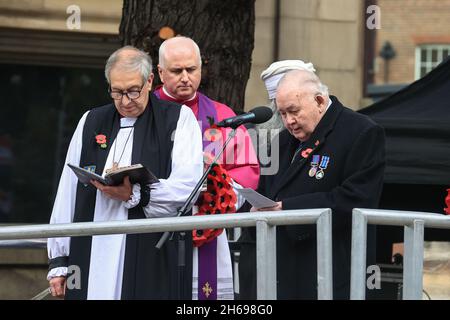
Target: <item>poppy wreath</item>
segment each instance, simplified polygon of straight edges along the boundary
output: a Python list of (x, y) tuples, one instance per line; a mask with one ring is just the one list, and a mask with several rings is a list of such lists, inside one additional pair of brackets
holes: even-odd
[[(197, 202), (199, 210), (196, 215), (206, 215), (232, 213), (236, 212), (236, 208), (235, 205), (237, 201), (236, 195), (231, 184), (231, 179), (223, 167), (215, 163), (212, 167), (210, 172), (207, 177), (207, 184), (206, 191), (204, 191)], [(216, 229), (193, 230), (193, 243), (194, 247), (199, 247), (213, 240), (221, 234), (223, 230), (222, 228)]]

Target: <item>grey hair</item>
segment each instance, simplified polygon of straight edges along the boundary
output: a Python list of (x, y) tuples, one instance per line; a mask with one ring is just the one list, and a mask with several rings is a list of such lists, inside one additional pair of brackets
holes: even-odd
[[(125, 71), (139, 71), (142, 77), (144, 83), (148, 80), (152, 73), (152, 62), (151, 58), (147, 53), (132, 46), (124, 46), (111, 54), (106, 63), (105, 68), (105, 76), (108, 84), (111, 84), (110, 77), (111, 70), (115, 67), (119, 67)], [(127, 51), (131, 52), (134, 54), (126, 55), (123, 53)]]
[[(329, 90), (327, 86), (323, 84), (317, 75), (313, 72), (306, 70), (293, 70), (286, 73), (280, 80), (278, 84), (278, 89), (285, 81), (296, 81), (298, 86), (301, 87), (306, 85), (311, 84), (316, 87), (316, 89), (320, 94), (324, 96), (329, 97)], [(296, 77), (293, 79), (291, 78)]]
[(165, 58), (165, 52), (167, 44), (167, 43), (173, 39), (180, 39), (189, 40), (192, 44), (194, 48), (196, 54), (198, 58), (199, 66), (203, 65), (202, 64), (201, 55), (199, 47), (196, 42), (192, 39), (188, 37), (182, 36), (179, 36), (165, 40), (160, 46), (159, 51), (159, 64), (161, 68), (165, 68), (165, 61), (164, 56)]

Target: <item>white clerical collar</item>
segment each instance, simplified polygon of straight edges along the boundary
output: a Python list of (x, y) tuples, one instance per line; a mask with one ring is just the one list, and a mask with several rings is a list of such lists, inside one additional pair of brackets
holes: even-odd
[[(173, 96), (166, 90), (164, 86), (163, 85), (162, 89), (165, 94), (171, 98), (175, 100), (179, 100), (177, 98)], [(192, 98), (185, 100), (182, 101), (184, 102), (194, 100), (196, 97), (197, 93), (196, 91)]]
[(329, 100), (328, 105), (325, 111), (326, 112), (329, 108), (331, 106), (332, 102), (331, 98), (329, 96)]
[(121, 128), (126, 127), (132, 127), (136, 121), (138, 119), (135, 117), (123, 117), (121, 118), (120, 119), (120, 126)]

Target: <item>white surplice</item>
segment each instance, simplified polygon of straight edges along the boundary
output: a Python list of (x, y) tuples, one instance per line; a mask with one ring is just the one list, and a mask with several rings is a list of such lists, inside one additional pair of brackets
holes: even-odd
[[(190, 109), (183, 105), (181, 108), (173, 143), (171, 172), (168, 179), (160, 179), (160, 182), (151, 185), (151, 195), (149, 204), (144, 208), (145, 215), (149, 218), (176, 216), (177, 210), (185, 201), (202, 175), (203, 165), (203, 158), (201, 133), (194, 115)], [(104, 235), (92, 237), (91, 253), (87, 295), (87, 299), (121, 299), (122, 279), (126, 241), (126, 235), (118, 235)], [(50, 224), (73, 222), (77, 185), (77, 178), (70, 168), (65, 165), (61, 177), (51, 217)], [(140, 198), (139, 185), (133, 185), (133, 201), (125, 202), (104, 197), (101, 191), (97, 190), (94, 217), (94, 221), (128, 220), (128, 209), (138, 203)], [(132, 126), (138, 118), (121, 118), (121, 127), (110, 149), (104, 169), (103, 176), (107, 168), (112, 168), (112, 163), (120, 158), (119, 166), (127, 166), (131, 164), (133, 140)], [(79, 164), (81, 156), (83, 129), (88, 111), (83, 116), (79, 122), (70, 144), (65, 163)], [(70, 238), (48, 238), (48, 255), (50, 259), (61, 256), (69, 256)], [(51, 269), (47, 278), (67, 274), (67, 267)]]

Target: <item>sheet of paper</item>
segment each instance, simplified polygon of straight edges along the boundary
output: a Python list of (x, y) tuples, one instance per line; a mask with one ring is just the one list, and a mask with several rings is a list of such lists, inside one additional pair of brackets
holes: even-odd
[(245, 188), (241, 189), (236, 189), (236, 191), (240, 193), (252, 206), (258, 209), (276, 206), (277, 204), (276, 202), (260, 194), (252, 189), (248, 188)]

